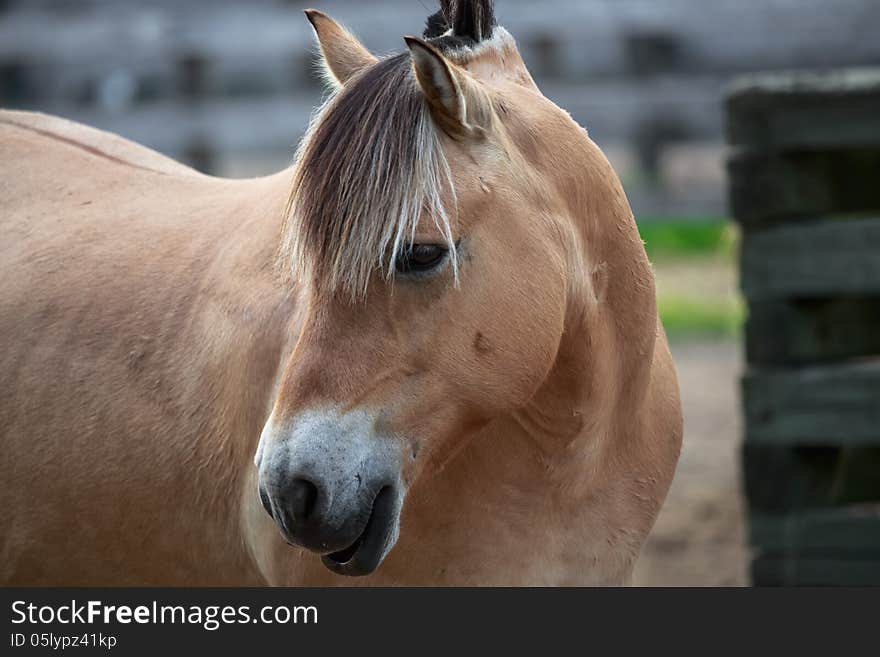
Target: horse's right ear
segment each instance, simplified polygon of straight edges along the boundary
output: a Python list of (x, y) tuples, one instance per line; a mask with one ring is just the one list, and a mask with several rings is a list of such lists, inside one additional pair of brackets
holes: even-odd
[(448, 60), (434, 47), (421, 39), (409, 36), (404, 38), (409, 48), (417, 80), (431, 107), (434, 117), (445, 131), (453, 136), (467, 135), (478, 136), (490, 127), (492, 114), (491, 103), (479, 83), (466, 71)]
[(365, 68), (374, 64), (378, 61), (359, 41), (356, 37), (324, 13), (314, 9), (308, 9), (304, 12), (314, 28), (321, 51), (324, 67), (327, 73), (326, 78), (337, 87), (343, 85), (354, 75)]

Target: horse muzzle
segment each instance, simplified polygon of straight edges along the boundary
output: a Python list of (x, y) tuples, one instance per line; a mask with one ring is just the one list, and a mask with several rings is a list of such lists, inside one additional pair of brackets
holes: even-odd
[(376, 434), (370, 416), (360, 410), (342, 415), (334, 412), (300, 414), (287, 428), (275, 427), (271, 419), (264, 428), (256, 458), (259, 475), (259, 493), (262, 504), (288, 542), (320, 554), (324, 565), (333, 572), (343, 575), (358, 576), (370, 574), (377, 568), (397, 540), (404, 489), (400, 479), (399, 452), (394, 438)]

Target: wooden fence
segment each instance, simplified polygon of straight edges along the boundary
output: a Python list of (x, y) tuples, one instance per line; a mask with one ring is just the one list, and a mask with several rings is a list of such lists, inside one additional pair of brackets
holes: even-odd
[[(115, 132), (210, 172), (241, 177), (274, 171), (288, 163), (313, 108), (320, 102), (321, 90), (312, 75), (315, 42), (301, 9), (313, 4), (353, 28), (373, 52), (385, 53), (403, 48), (402, 34), (419, 33), (436, 0), (239, 0), (0, 0), (0, 106), (46, 111)], [(837, 67), (880, 63), (880, 5), (874, 0), (764, 0), (747, 4), (739, 0), (541, 0), (497, 0), (499, 20), (516, 36), (521, 52), (544, 93), (569, 111), (611, 155), (638, 216), (721, 215), (724, 210), (721, 92), (731, 74), (796, 66)]]
[(731, 208), (742, 229), (741, 282), (749, 307), (745, 334), (747, 369), (742, 388), (745, 417), (744, 476), (749, 511), (753, 582), (757, 585), (795, 585), (880, 584), (880, 230), (880, 69), (861, 69), (829, 74), (778, 74), (743, 78), (732, 87), (726, 100), (728, 140), (733, 147), (729, 162)]

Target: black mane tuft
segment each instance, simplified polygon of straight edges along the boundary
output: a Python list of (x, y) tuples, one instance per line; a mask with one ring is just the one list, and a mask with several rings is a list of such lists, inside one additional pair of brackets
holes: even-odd
[[(427, 25), (424, 36), (442, 50), (446, 50), (475, 45), (491, 37), (496, 24), (493, 0), (440, 0), (441, 9), (427, 19)], [(452, 32), (447, 35), (451, 26)]]
[(426, 28), (423, 34), (424, 38), (429, 39), (437, 39), (450, 29), (446, 18), (441, 10), (430, 16), (428, 18), (426, 22)]

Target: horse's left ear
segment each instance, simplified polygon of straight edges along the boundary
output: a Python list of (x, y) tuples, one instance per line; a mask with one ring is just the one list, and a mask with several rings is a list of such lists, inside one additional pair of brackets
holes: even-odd
[(304, 12), (314, 28), (321, 50), (324, 66), (326, 70), (328, 79), (337, 86), (342, 86), (354, 75), (365, 68), (374, 64), (378, 61), (359, 41), (356, 37), (327, 15), (317, 10), (308, 9)]
[(411, 54), (413, 65), (418, 82), (432, 109), (435, 118), (444, 130), (453, 136), (467, 135), (476, 136), (482, 135), (491, 125), (492, 109), (490, 100), (481, 86), (469, 73), (448, 60), (435, 48), (426, 42), (415, 37), (404, 37)]

